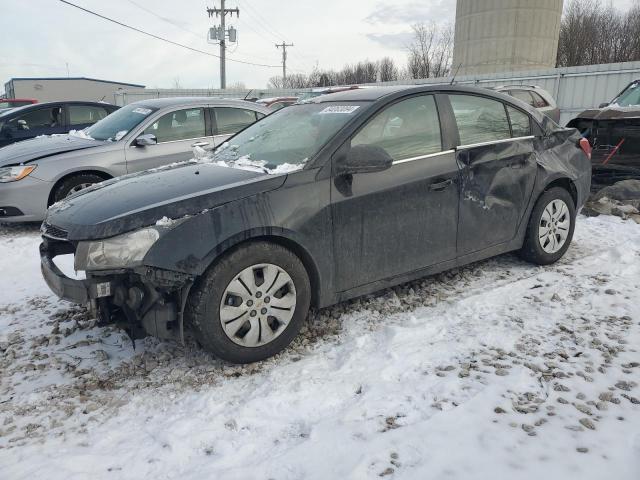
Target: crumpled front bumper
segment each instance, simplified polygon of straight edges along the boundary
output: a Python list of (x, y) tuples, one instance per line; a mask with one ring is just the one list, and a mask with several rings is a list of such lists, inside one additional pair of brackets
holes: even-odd
[(54, 263), (53, 258), (59, 255), (70, 253), (65, 246), (61, 247), (43, 242), (40, 246), (41, 270), (44, 280), (52, 291), (60, 298), (78, 304), (86, 304), (95, 299), (111, 296), (113, 291), (113, 287), (112, 282), (101, 279), (92, 279), (78, 280), (67, 277)]
[(126, 329), (133, 338), (140, 338), (148, 334), (161, 338), (183, 340), (183, 315), (189, 291), (193, 283), (193, 278), (184, 274), (146, 267), (119, 270), (90, 275), (84, 280), (73, 279), (66, 276), (53, 261), (57, 255), (75, 254), (75, 245), (67, 241), (60, 241), (44, 236), (40, 246), (41, 270), (44, 280), (53, 292), (62, 299), (79, 304), (87, 305), (100, 324), (116, 323)]

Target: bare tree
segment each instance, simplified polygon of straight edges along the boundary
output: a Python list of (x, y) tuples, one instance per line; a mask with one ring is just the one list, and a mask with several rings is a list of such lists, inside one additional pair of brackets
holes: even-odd
[(398, 80), (399, 76), (398, 68), (395, 65), (394, 61), (389, 57), (383, 57), (378, 63), (378, 69), (379, 79), (381, 82), (392, 81)]
[(448, 75), (451, 66), (453, 45), (453, 30), (452, 26), (448, 24), (443, 27), (438, 26), (435, 22), (429, 24), (421, 23), (413, 25), (414, 38), (412, 43), (408, 47), (408, 71), (411, 78), (424, 78), (443, 77)]
[(616, 9), (611, 5), (604, 5), (596, 0), (573, 0), (566, 6), (561, 23), (557, 60), (557, 65), (562, 67), (568, 66), (624, 62), (640, 60), (640, 3), (636, 2), (634, 6), (626, 12), (622, 12)]

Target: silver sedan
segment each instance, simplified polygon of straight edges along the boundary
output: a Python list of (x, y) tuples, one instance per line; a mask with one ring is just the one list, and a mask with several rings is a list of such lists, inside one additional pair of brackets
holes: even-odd
[(173, 98), (145, 100), (127, 105), (85, 130), (74, 134), (42, 137), (13, 144), (0, 149), (0, 222), (19, 222), (42, 221), (48, 206), (93, 184), (118, 176), (191, 159), (195, 147), (211, 150), (239, 131), (271, 112), (267, 108), (258, 104), (236, 100), (201, 98)]

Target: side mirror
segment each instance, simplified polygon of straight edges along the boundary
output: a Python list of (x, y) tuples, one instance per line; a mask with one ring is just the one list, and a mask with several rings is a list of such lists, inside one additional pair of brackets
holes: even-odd
[(609, 104), (608, 102), (604, 102), (604, 103), (599, 104), (598, 108), (604, 108), (608, 106)]
[(382, 148), (378, 146), (368, 145), (357, 145), (350, 148), (344, 157), (339, 160), (336, 166), (336, 175), (342, 175), (364, 173), (369, 173), (383, 171), (391, 167), (394, 161), (387, 152)]
[(142, 134), (135, 139), (133, 143), (135, 146), (142, 147), (148, 146), (155, 145), (159, 142), (157, 142), (157, 138), (155, 135), (151, 134)]

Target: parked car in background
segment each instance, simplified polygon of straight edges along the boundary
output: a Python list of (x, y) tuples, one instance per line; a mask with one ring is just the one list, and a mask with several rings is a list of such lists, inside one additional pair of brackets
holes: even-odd
[(38, 103), (37, 99), (18, 99), (0, 98), (0, 113), (18, 107)]
[[(216, 150), (208, 163), (186, 163), (156, 172), (148, 171), (99, 184), (51, 207), (42, 226), (41, 265), (46, 282), (59, 297), (78, 303), (89, 303), (101, 321), (126, 324), (134, 336), (147, 334), (182, 340), (184, 328), (191, 326), (199, 343), (222, 359), (240, 364), (264, 359), (284, 349), (298, 333), (312, 306), (319, 308), (437, 272), (514, 250), (533, 264), (546, 265), (561, 259), (572, 241), (576, 213), (589, 193), (590, 174), (589, 145), (575, 130), (560, 127), (538, 111), (508, 97), (483, 89), (444, 85), (361, 89), (321, 96), (277, 111), (242, 131)], [(86, 280), (69, 279), (54, 265), (56, 255), (75, 254), (75, 270), (86, 272)]]
[(0, 147), (42, 135), (63, 134), (73, 130), (81, 130), (97, 122), (118, 109), (119, 107), (105, 103), (91, 102), (48, 102), (35, 104), (14, 108), (0, 114)]
[(0, 148), (0, 222), (42, 221), (48, 206), (91, 185), (116, 176), (191, 159), (194, 147), (209, 149), (224, 142), (228, 137), (271, 112), (266, 107), (249, 102), (200, 98), (174, 98), (145, 100), (125, 106), (78, 134), (37, 138)]
[(560, 123), (560, 110), (554, 98), (550, 93), (538, 86), (516, 85), (503, 85), (505, 86), (492, 87), (490, 89), (507, 94), (524, 102), (547, 116), (557, 123)]
[(319, 88), (315, 88), (311, 91), (302, 93), (298, 99), (298, 101), (303, 101), (320, 96), (334, 93), (338, 93), (344, 91), (366, 88), (369, 88), (367, 87), (355, 85), (349, 86), (325, 87)]
[(298, 97), (273, 97), (271, 98), (262, 98), (257, 100), (256, 103), (263, 105), (270, 109), (271, 111), (275, 111), (298, 102)]
[(568, 126), (578, 129), (584, 137), (588, 139), (593, 148), (592, 157), (592, 183), (595, 190), (622, 180), (631, 179), (640, 179), (640, 79), (630, 83), (630, 84), (610, 102), (600, 104), (598, 108), (590, 109), (582, 112), (568, 123)]

